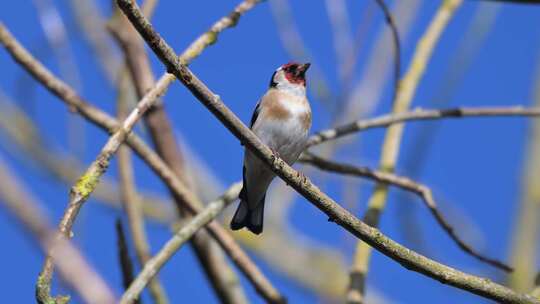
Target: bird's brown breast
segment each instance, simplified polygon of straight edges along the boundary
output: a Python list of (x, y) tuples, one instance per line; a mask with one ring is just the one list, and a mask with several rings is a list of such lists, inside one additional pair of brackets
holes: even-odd
[(284, 121), (290, 119), (294, 114), (287, 106), (287, 102), (299, 104), (306, 107), (306, 111), (299, 114), (299, 117), (301, 121), (303, 126), (307, 129), (309, 129), (311, 125), (311, 113), (308, 102), (305, 97), (291, 96), (290, 94), (286, 94), (278, 90), (272, 89), (265, 95), (263, 100), (265, 111), (266, 112), (262, 114), (268, 119), (273, 120), (279, 120)]

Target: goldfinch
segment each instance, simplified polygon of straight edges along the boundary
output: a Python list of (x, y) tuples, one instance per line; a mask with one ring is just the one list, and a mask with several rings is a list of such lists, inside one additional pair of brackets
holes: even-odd
[[(296, 161), (304, 149), (312, 121), (310, 104), (306, 96), (306, 72), (310, 66), (310, 63), (301, 64), (292, 62), (281, 66), (273, 73), (268, 90), (257, 104), (251, 119), (251, 129), (274, 153), (290, 165)], [(243, 188), (239, 195), (240, 203), (232, 219), (230, 226), (232, 230), (237, 230), (245, 227), (255, 234), (260, 234), (263, 230), (263, 222), (266, 191), (275, 175), (266, 165), (247, 149), (245, 148), (243, 168)]]

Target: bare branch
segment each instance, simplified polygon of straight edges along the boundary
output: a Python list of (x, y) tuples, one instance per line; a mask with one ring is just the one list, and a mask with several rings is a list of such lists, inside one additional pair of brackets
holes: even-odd
[[(0, 41), (6, 48), (12, 57), (24, 67), (30, 74), (50, 91), (86, 118), (111, 133), (119, 127), (119, 123), (107, 114), (86, 102), (68, 86), (53, 75), (21, 46), (0, 22)], [(241, 248), (227, 232), (224, 228), (216, 222), (211, 222), (206, 228), (227, 253), (233, 261), (252, 283), (257, 291), (269, 302), (282, 302), (283, 298)], [(156, 153), (134, 134), (130, 134), (126, 140), (129, 145), (151, 168), (173, 192), (174, 196), (185, 202), (188, 210), (194, 214), (201, 210), (197, 205), (203, 205), (194, 194), (190, 191), (186, 187)]]
[[(44, 140), (46, 136), (21, 109), (0, 90), (0, 130), (18, 150), (11, 153), (27, 163), (30, 158), (33, 165), (37, 165), (39, 169), (44, 169), (49, 175), (63, 183), (72, 185), (83, 172), (83, 166), (73, 155), (56, 147), (52, 147), (51, 142)], [(165, 223), (170, 223), (174, 221), (171, 211), (170, 203), (158, 195), (147, 190), (141, 190), (140, 196), (143, 214), (153, 220)], [(113, 208), (120, 209), (119, 184), (111, 178), (104, 177), (94, 192), (94, 196), (97, 201)]]
[[(446, 26), (456, 10), (462, 2), (462, 0), (443, 0), (427, 28), (417, 44), (415, 51), (408, 70), (399, 84), (397, 92), (393, 103), (392, 114), (398, 114), (407, 111), (410, 106), (411, 102), (427, 64), (431, 58), (434, 48)], [(386, 131), (383, 144), (379, 166), (382, 171), (389, 172), (393, 171), (397, 161), (402, 137), (405, 125), (401, 123), (390, 126)], [(388, 193), (387, 185), (378, 183), (368, 202), (368, 206), (364, 220), (369, 226), (377, 227), (379, 222), (380, 216), (385, 207)], [(351, 283), (355, 277), (364, 281), (369, 267), (369, 262), (371, 254), (371, 249), (368, 244), (362, 242), (358, 242), (351, 272)], [(348, 292), (347, 299), (348, 303), (362, 303), (365, 291), (365, 284), (361, 282), (358, 284), (351, 284)]]
[[(142, 268), (150, 258), (150, 248), (145, 229), (144, 217), (142, 211), (140, 198), (136, 191), (130, 147), (123, 145), (118, 149), (118, 169), (119, 173), (122, 202), (127, 215), (130, 230), (133, 240), (135, 251), (140, 265)], [(117, 116), (119, 120), (123, 120), (129, 111), (129, 93), (135, 91), (131, 85), (130, 76), (126, 68), (120, 75), (118, 86), (117, 107)], [(149, 290), (154, 302), (160, 304), (165, 304), (169, 302), (165, 291), (158, 278), (154, 278), (150, 283)], [(125, 289), (127, 289), (132, 281), (126, 282), (124, 279)], [(133, 93), (131, 98), (135, 98)]]
[(401, 67), (401, 48), (398, 30), (391, 13), (386, 4), (383, 0), (375, 0), (383, 12), (386, 22), (390, 28), (392, 35), (393, 42), (394, 48), (394, 88), (392, 100), (396, 100), (397, 95), (400, 83)]
[(177, 77), (193, 94), (208, 109), (251, 151), (266, 164), (274, 172), (317, 207), (330, 217), (330, 219), (392, 259), (396, 260), (405, 267), (436, 279), (442, 282), (497, 301), (521, 303), (540, 303), (540, 301), (530, 296), (518, 294), (507, 288), (489, 280), (464, 273), (429, 259), (402, 246), (385, 236), (381, 232), (359, 220), (322, 192), (307, 179), (273, 154), (271, 150), (260, 141), (257, 136), (234, 115), (215, 93), (211, 91), (184, 65), (177, 58), (174, 51), (159, 35), (145, 17), (141, 13), (136, 4), (130, 0), (117, 0), (118, 4), (169, 71), (173, 72)]
[(138, 274), (136, 278), (121, 298), (120, 303), (124, 304), (133, 303), (137, 299), (144, 288), (148, 283), (160, 270), (171, 257), (179, 250), (182, 245), (192, 238), (194, 234), (220, 214), (223, 209), (236, 200), (242, 186), (242, 183), (236, 183), (225, 192), (222, 197), (208, 204), (203, 211), (200, 212), (181, 228), (174, 235), (162, 248), (159, 252), (146, 263), (142, 271)]
[(521, 106), (512, 106), (508, 107), (492, 107), (478, 108), (464, 107), (436, 110), (424, 109), (418, 108), (408, 112), (386, 114), (381, 116), (357, 121), (330, 129), (321, 131), (311, 136), (308, 141), (307, 147), (318, 145), (325, 142), (366, 130), (376, 128), (385, 128), (400, 123), (409, 121), (428, 120), (453, 119), (460, 118), (491, 117), (502, 116), (500, 117), (527, 116), (540, 116), (540, 107), (528, 108)]
[[(236, 273), (226, 259), (222, 251), (205, 230), (201, 230), (194, 237), (191, 243), (195, 253), (212, 287), (222, 303), (240, 304), (247, 303), (246, 297)], [(110, 23), (109, 29), (124, 51), (126, 58), (126, 62), (135, 85), (138, 97), (142, 98), (155, 84), (154, 76), (144, 47), (144, 43), (138, 34), (116, 6), (118, 12), (114, 21)], [(161, 101), (157, 101), (155, 105), (144, 118), (146, 124), (157, 152), (186, 186), (193, 190), (193, 182), (185, 164), (183, 152), (176, 139), (171, 121), (168, 116)], [(175, 200), (179, 215), (185, 218), (190, 216), (189, 212), (184, 212), (183, 208), (184, 202)]]
[[(4, 204), (21, 224), (39, 244), (42, 251), (46, 254), (54, 247), (52, 260), (58, 266), (60, 275), (82, 298), (87, 303), (97, 302), (102, 303), (115, 303), (115, 298), (112, 292), (100, 276), (94, 271), (81, 254), (67, 239), (58, 236), (56, 232), (52, 229), (40, 205), (23, 186), (16, 176), (11, 172), (1, 158), (0, 160), (0, 203)], [(48, 293), (37, 297), (44, 303), (66, 303), (70, 298), (62, 296), (55, 298), (51, 298)], [(39, 282), (45, 284), (41, 290), (49, 290), (51, 286), (44, 282)]]
[(322, 170), (344, 174), (368, 178), (379, 183), (395, 186), (407, 191), (417, 194), (428, 208), (440, 226), (462, 250), (481, 261), (505, 271), (510, 272), (514, 269), (498, 260), (486, 257), (478, 252), (464, 241), (455, 233), (454, 229), (443, 216), (438, 209), (431, 190), (426, 185), (420, 184), (406, 177), (396, 175), (388, 172), (372, 170), (366, 167), (357, 167), (350, 165), (327, 160), (310, 153), (304, 153), (300, 161), (314, 166)]

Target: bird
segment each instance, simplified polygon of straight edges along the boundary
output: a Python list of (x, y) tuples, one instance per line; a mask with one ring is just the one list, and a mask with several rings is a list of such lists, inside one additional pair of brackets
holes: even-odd
[[(305, 148), (312, 121), (311, 107), (306, 95), (306, 73), (311, 63), (303, 63), (289, 62), (276, 69), (271, 78), (268, 90), (260, 99), (256, 106), (251, 119), (250, 127), (257, 137), (273, 151), (275, 156), (282, 158), (285, 162), (291, 165), (296, 161)], [(243, 164), (243, 187), (239, 195), (240, 203), (231, 221), (230, 226), (233, 231), (245, 228), (257, 235), (263, 232), (264, 207), (266, 192), (275, 175), (263, 162), (249, 150), (245, 148)]]

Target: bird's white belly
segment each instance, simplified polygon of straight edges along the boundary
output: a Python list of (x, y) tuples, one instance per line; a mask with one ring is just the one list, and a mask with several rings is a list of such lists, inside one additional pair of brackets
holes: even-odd
[(276, 152), (278, 152), (280, 157), (288, 163), (290, 164), (294, 163), (304, 148), (307, 137), (307, 132), (298, 116), (295, 115), (285, 120), (271, 120), (260, 126), (255, 132), (263, 142)]

